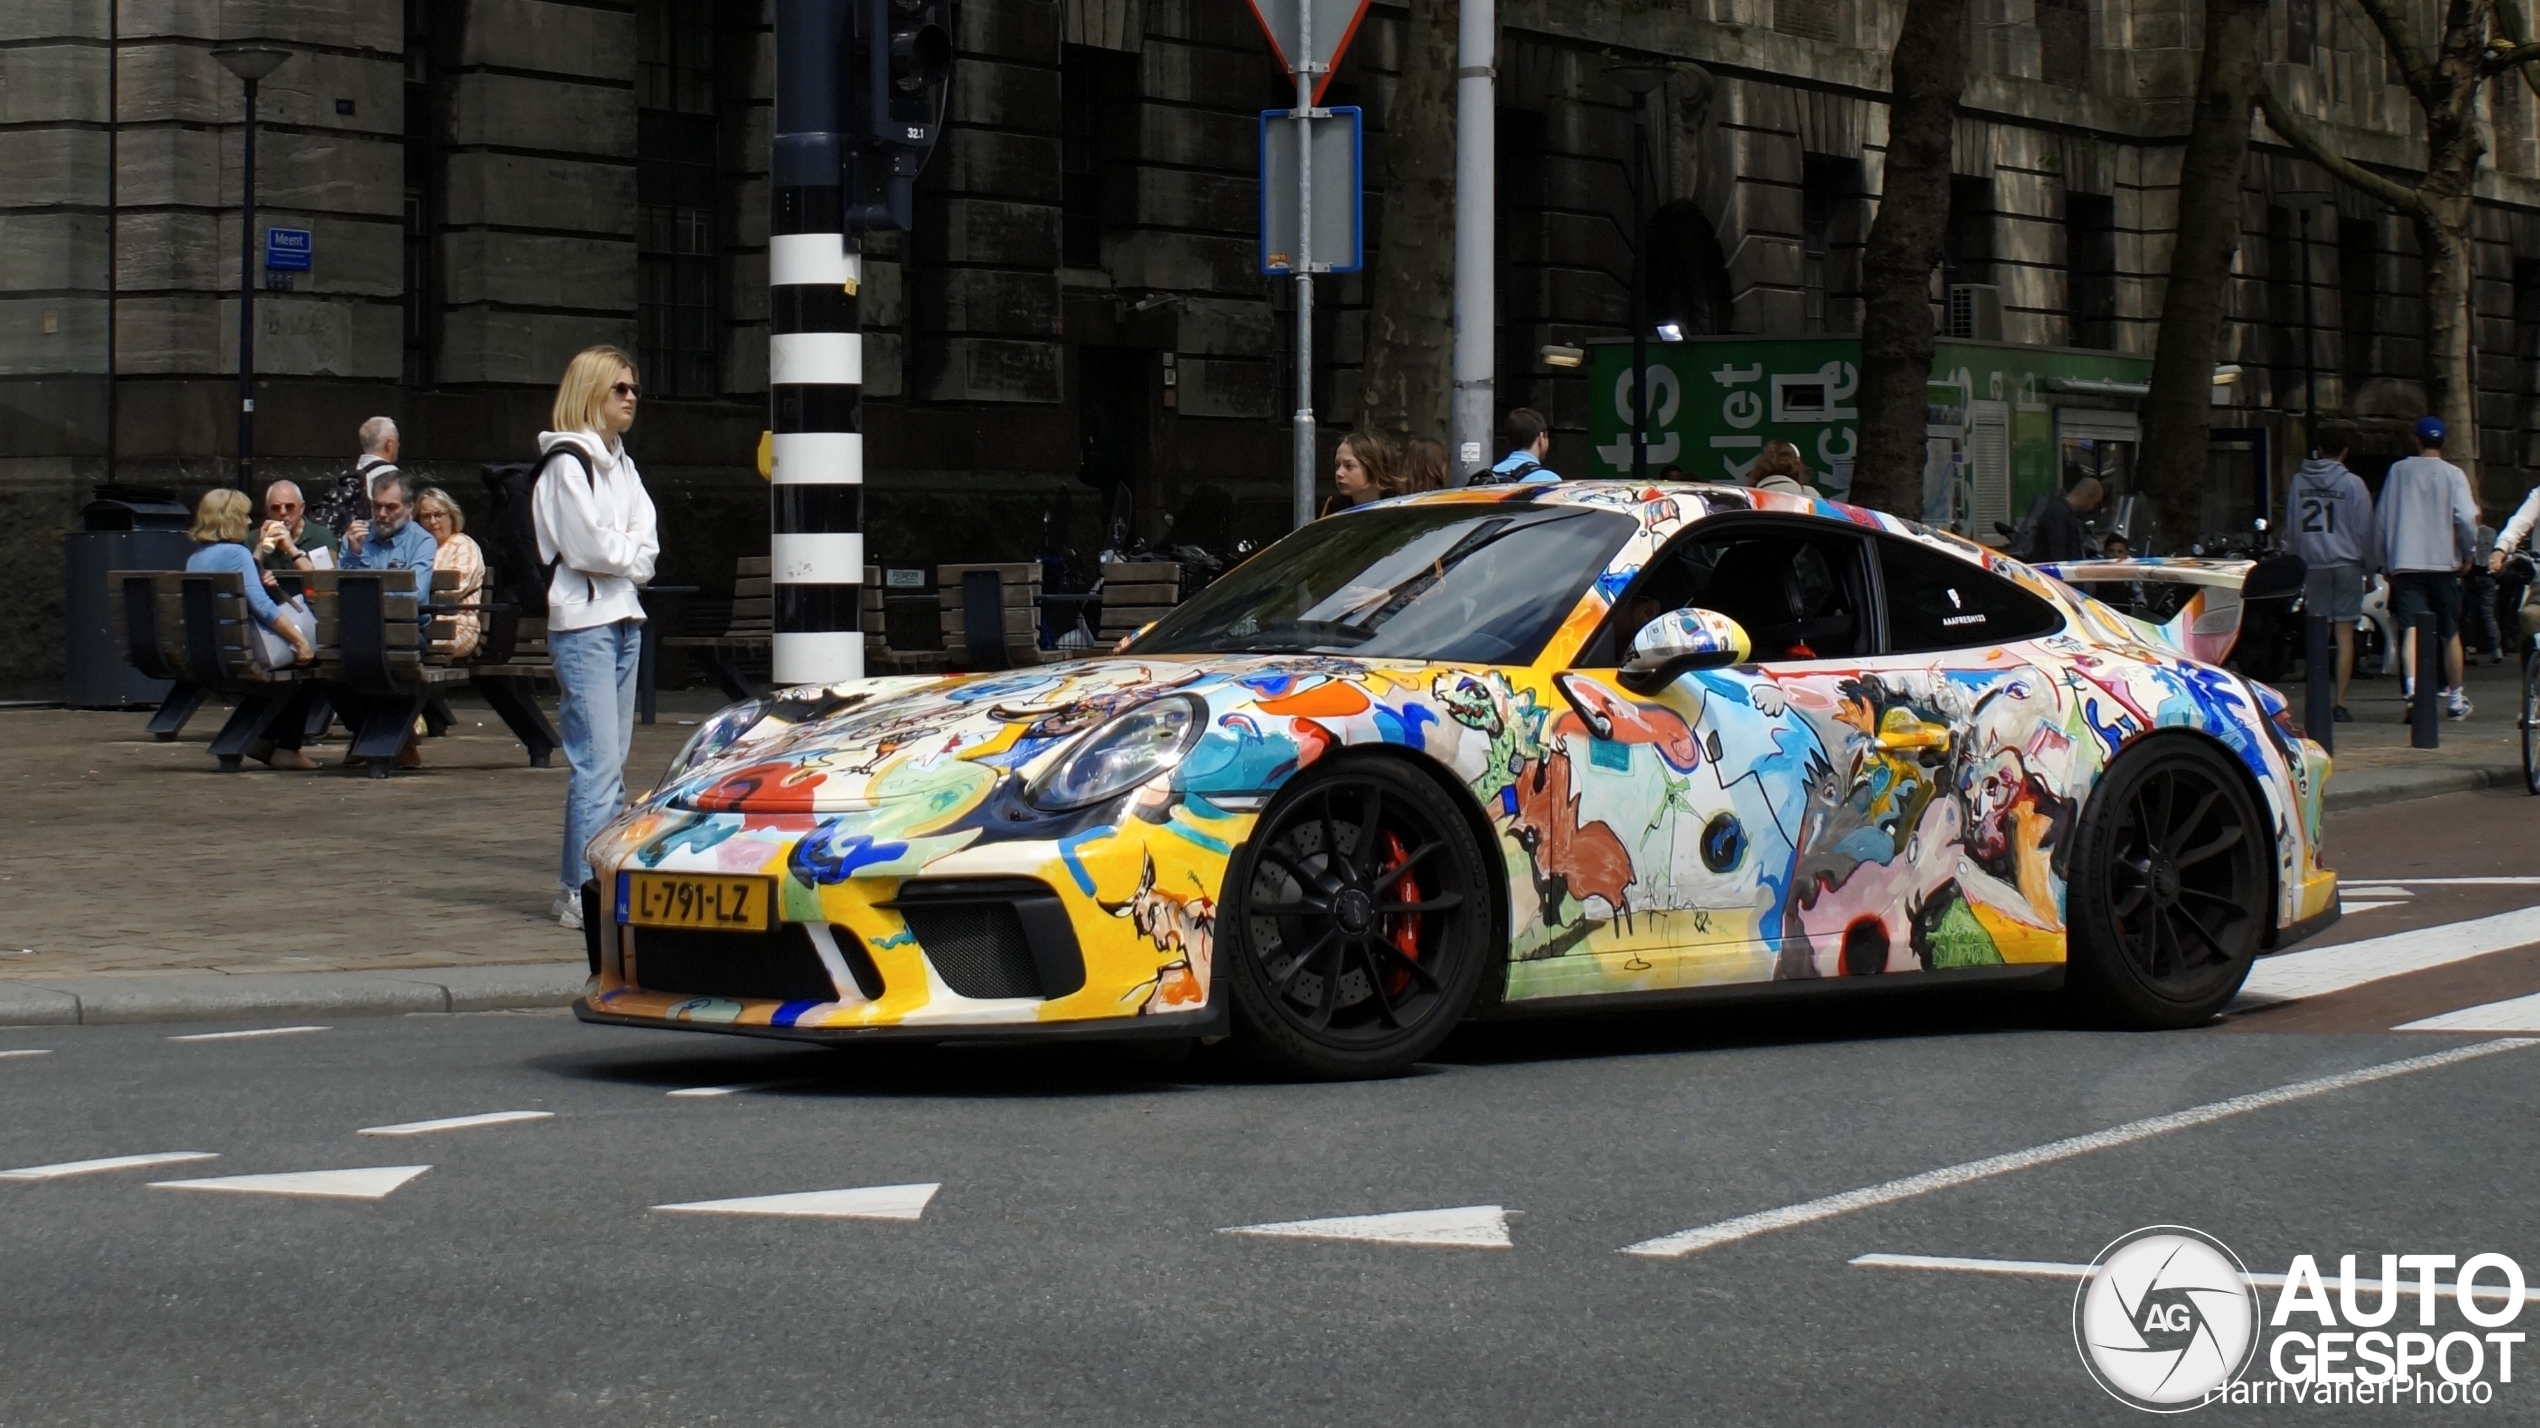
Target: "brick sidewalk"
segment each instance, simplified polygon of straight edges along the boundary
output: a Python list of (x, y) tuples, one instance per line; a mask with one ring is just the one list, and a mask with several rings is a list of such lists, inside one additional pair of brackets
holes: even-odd
[[(449, 736), (423, 741), (426, 768), (379, 781), (340, 770), (342, 739), (309, 750), (325, 768), (309, 773), (274, 772), (251, 762), (241, 774), (218, 774), (206, 748), (225, 714), (207, 706), (175, 743), (157, 744), (142, 731), (147, 714), (25, 709), (0, 714), (0, 979), (184, 972), (256, 973), (387, 970), (581, 960), (581, 939), (545, 915), (555, 887), (566, 776), (560, 752), (552, 769), (534, 769), (491, 712), (462, 703)], [(640, 790), (659, 773), (714, 695), (664, 693), (660, 724), (637, 727), (628, 782)]]

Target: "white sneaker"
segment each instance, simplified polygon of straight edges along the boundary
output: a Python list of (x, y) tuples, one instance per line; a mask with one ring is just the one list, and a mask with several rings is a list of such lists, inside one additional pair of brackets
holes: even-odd
[(551, 907), (551, 913), (564, 928), (579, 931), (583, 926), (583, 919), (580, 896), (576, 891), (560, 889)]
[(2463, 690), (2455, 689), (2449, 693), (2447, 708), (2448, 717), (2455, 721), (2466, 719), (2472, 713), (2473, 707)]

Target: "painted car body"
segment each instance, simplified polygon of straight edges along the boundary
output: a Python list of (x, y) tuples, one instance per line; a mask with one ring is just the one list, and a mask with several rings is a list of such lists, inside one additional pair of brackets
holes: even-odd
[[(2273, 926), (2287, 940), (2335, 915), (2335, 880), (2319, 856), (2326, 754), (2292, 732), (2274, 691), (2187, 656), (2203, 607), (2166, 629), (2145, 625), (1989, 549), (1877, 513), (1796, 495), (1724, 487), (1578, 483), (1438, 492), (1405, 501), (1593, 504), (1637, 523), (1535, 660), (1507, 666), (1273, 654), (1187, 658), (1116, 656), (988, 675), (864, 680), (735, 708), (699, 736), (704, 751), (594, 839), (590, 856), (605, 891), (628, 871), (770, 875), (785, 918), (806, 928), (835, 996), (743, 996), (646, 986), (641, 936), (606, 918), (592, 931), (594, 974), (578, 1010), (586, 1019), (811, 1038), (1084, 1030), (1203, 1030), (1219, 1022), (1216, 911), (1232, 857), (1284, 783), (1322, 760), (1377, 748), (1420, 763), (1463, 794), (1505, 872), (1506, 1006), (1824, 978), (2052, 968), (2064, 959), (2066, 854), (2091, 786), (2118, 753), (2155, 730), (2190, 729), (2230, 751), (2274, 827)], [(1627, 694), (1613, 669), (1574, 665), (1634, 577), (1670, 539), (1708, 519), (1752, 511), (1879, 532), (1974, 566), (2054, 606), (2063, 628), (2038, 638), (1922, 653), (1737, 665), (1691, 672), (1647, 697)], [(1028, 996), (964, 996), (917, 936), (916, 891), (1032, 888), (1054, 899), (1082, 970)], [(1195, 740), (1171, 771), (1104, 803), (1055, 814), (1034, 806), (1031, 785), (1111, 717), (1168, 696), (1196, 702)]]

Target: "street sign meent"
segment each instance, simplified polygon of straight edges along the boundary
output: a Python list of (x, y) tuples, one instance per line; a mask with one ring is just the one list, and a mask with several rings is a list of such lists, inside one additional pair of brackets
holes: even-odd
[(269, 271), (303, 272), (312, 270), (313, 236), (311, 230), (270, 227), (266, 231), (264, 265)]
[[(1308, 120), (1314, 132), (1312, 271), (1353, 274), (1363, 267), (1363, 153), (1361, 109), (1346, 106), (1329, 109), (1329, 117)], [(1296, 123), (1290, 110), (1266, 110), (1260, 114), (1260, 271), (1271, 276), (1294, 276), (1293, 254), (1297, 251), (1299, 191)]]
[[(1316, 105), (1321, 103), (1343, 52), (1354, 39), (1371, 0), (1250, 0), (1251, 7), (1282, 69), (1294, 74), (1303, 60), (1317, 67), (1319, 75), (1312, 94)], [(1295, 54), (1301, 3), (1311, 3), (1312, 54), (1302, 56)]]

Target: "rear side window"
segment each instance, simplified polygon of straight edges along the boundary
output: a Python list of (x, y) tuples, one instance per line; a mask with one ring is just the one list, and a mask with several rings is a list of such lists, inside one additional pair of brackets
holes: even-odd
[(2062, 617), (2051, 604), (1967, 562), (1905, 541), (1883, 537), (1875, 542), (1881, 563), (1891, 653), (1954, 649), (2042, 637), (2062, 628)]

